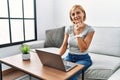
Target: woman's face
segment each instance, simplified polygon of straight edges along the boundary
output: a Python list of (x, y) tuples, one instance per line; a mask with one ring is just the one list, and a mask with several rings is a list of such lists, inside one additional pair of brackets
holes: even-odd
[(74, 24), (83, 23), (84, 18), (84, 14), (81, 10), (80, 8), (77, 8), (71, 11), (71, 15), (70, 15), (72, 20)]

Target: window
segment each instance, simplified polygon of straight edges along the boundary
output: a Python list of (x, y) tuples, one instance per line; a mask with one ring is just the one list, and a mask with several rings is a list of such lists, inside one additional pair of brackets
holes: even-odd
[(36, 0), (0, 0), (0, 6), (1, 4), (0, 11), (0, 47), (9, 46), (17, 44), (20, 44), (24, 42), (32, 41), (37, 40), (36, 23)]

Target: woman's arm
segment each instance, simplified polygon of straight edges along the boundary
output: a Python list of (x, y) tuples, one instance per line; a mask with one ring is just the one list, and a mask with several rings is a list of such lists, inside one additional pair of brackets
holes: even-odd
[(59, 54), (62, 56), (65, 52), (67, 48), (68, 42), (68, 36), (70, 36), (66, 33), (65, 33), (63, 42), (59, 50)]
[(79, 49), (80, 47), (81, 52), (87, 51), (85, 50), (88, 49), (89, 46), (92, 40), (94, 34), (94, 30), (93, 32), (88, 33), (84, 39), (84, 41), (81, 37), (77, 37), (78, 45)]

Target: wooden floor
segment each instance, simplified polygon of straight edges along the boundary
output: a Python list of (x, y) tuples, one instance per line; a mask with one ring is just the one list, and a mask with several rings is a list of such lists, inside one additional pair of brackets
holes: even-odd
[(25, 75), (26, 74), (20, 71), (16, 70), (14, 71), (13, 71), (9, 73), (3, 75), (3, 80), (13, 80), (21, 76)]

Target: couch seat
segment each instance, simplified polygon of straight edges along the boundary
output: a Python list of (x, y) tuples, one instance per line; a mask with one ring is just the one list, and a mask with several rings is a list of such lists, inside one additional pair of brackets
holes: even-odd
[(93, 63), (91, 67), (86, 71), (85, 75), (87, 78), (94, 79), (108, 79), (120, 66), (120, 58), (118, 57), (111, 56), (98, 54), (93, 53), (89, 53), (92, 59)]

